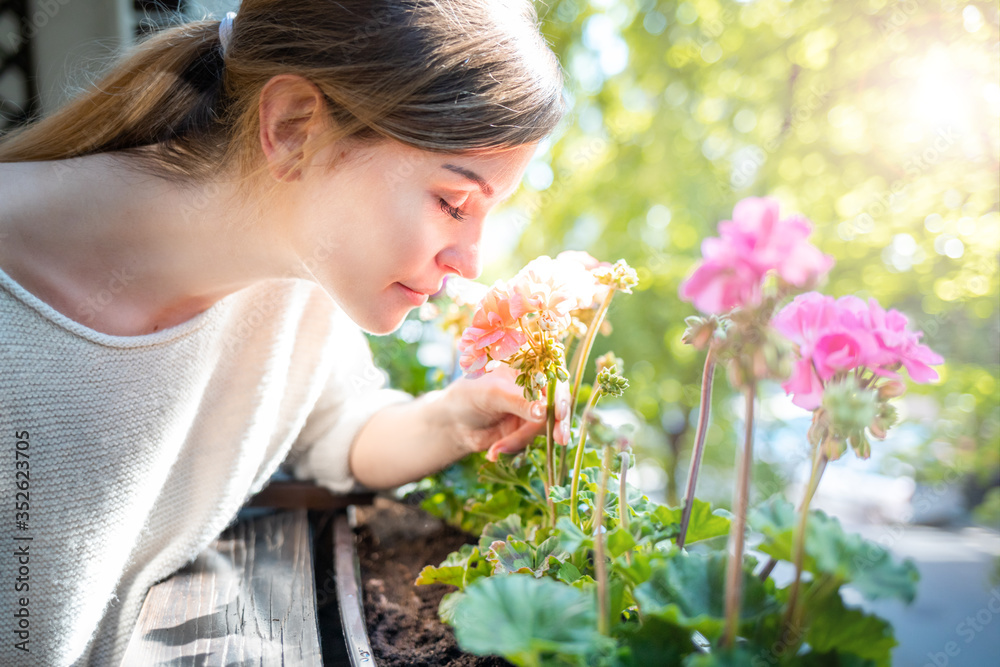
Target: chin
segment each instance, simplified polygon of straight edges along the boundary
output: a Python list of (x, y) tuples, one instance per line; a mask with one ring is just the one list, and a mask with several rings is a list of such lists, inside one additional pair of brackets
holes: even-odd
[(400, 312), (386, 309), (381, 311), (375, 312), (369, 310), (364, 312), (347, 312), (348, 316), (365, 332), (374, 335), (387, 335), (398, 329), (403, 322), (410, 309), (406, 309)]

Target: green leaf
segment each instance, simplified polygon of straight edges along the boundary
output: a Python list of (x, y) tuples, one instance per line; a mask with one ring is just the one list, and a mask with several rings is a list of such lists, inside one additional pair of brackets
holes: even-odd
[(493, 566), (493, 574), (529, 573), (534, 575), (534, 554), (531, 546), (520, 540), (512, 538), (507, 541), (494, 541), (486, 553), (486, 558)]
[[(685, 539), (685, 546), (700, 541), (729, 534), (730, 522), (725, 511), (720, 509), (713, 511), (710, 503), (694, 498), (687, 532)], [(684, 508), (669, 508), (665, 506), (658, 506), (653, 512), (653, 516), (665, 526), (672, 524), (680, 525)]]
[(452, 591), (443, 596), (438, 608), (438, 617), (443, 623), (450, 624), (454, 623), (455, 614), (458, 604), (464, 595), (462, 591)]
[(651, 616), (640, 626), (634, 626), (624, 631), (625, 650), (620, 651), (618, 658), (622, 667), (648, 667), (654, 665), (679, 665), (683, 657), (695, 649), (691, 637), (691, 631)]
[(524, 497), (511, 488), (503, 488), (493, 492), (486, 501), (471, 502), (468, 507), (469, 512), (485, 517), (491, 520), (498, 520), (513, 514), (521, 514), (520, 509), (524, 503)]
[(634, 585), (640, 584), (648, 580), (652, 573), (652, 565), (655, 561), (662, 560), (667, 557), (667, 553), (659, 551), (648, 552), (644, 551), (639, 551), (632, 554), (630, 563), (626, 563), (621, 559), (617, 560), (613, 565), (614, 569), (620, 573), (623, 577)]
[(593, 596), (547, 578), (537, 579), (522, 575), (483, 578), (467, 589), (457, 607), (453, 622), (457, 641), (463, 650), (479, 655), (501, 655), (517, 666), (540, 666), (554, 655), (585, 656), (605, 647), (609, 640), (596, 633), (596, 617)]
[(578, 568), (569, 561), (561, 562), (557, 575), (557, 579), (564, 582), (564, 583), (571, 584), (580, 578), (581, 574)]
[(537, 528), (533, 526), (526, 528), (522, 526), (521, 516), (517, 514), (511, 514), (502, 520), (494, 523), (488, 523), (484, 528), (479, 540), (479, 548), (482, 553), (486, 553), (492, 543), (496, 541), (505, 541), (509, 538), (525, 541), (532, 539)]
[[(759, 652), (752, 649), (740, 647), (729, 650), (714, 648), (710, 654), (694, 653), (687, 656), (681, 663), (683, 667), (755, 667), (759, 664), (765, 665), (778, 664), (766, 660), (761, 662), (755, 658), (759, 657)], [(770, 657), (769, 653), (765, 651), (763, 655)]]
[(553, 565), (557, 565), (569, 555), (560, 548), (558, 538), (554, 536), (549, 538), (536, 547), (528, 543), (512, 538), (506, 541), (495, 541), (490, 547), (486, 554), (486, 559), (493, 565), (492, 574), (529, 573), (536, 577), (542, 577)]
[(557, 522), (556, 526), (559, 531), (559, 536), (561, 547), (568, 552), (575, 552), (582, 547), (592, 547), (592, 540), (577, 526), (567, 517), (561, 517)]
[(426, 585), (438, 583), (456, 586), (462, 588), (476, 579), (489, 574), (489, 566), (475, 545), (463, 545), (458, 552), (452, 552), (438, 567), (426, 566), (420, 573), (414, 584), (419, 585)]
[(636, 542), (630, 533), (626, 530), (619, 528), (615, 528), (607, 533), (606, 537), (608, 552), (612, 558), (616, 558), (627, 551), (631, 550), (636, 546)]
[(540, 564), (542, 560), (546, 560), (554, 558), (558, 561), (563, 561), (571, 554), (562, 548), (559, 536), (553, 535), (542, 542), (535, 547), (535, 555), (536, 563)]
[[(810, 511), (807, 527), (803, 569), (817, 575), (832, 575), (838, 582), (849, 583), (868, 600), (883, 598), (898, 598), (910, 603), (915, 596), (919, 574), (910, 558), (897, 565), (886, 549), (853, 533), (846, 533), (838, 520), (819, 510)], [(776, 495), (750, 512), (748, 519), (752, 527), (764, 534), (765, 540), (758, 548), (763, 552), (778, 559), (793, 561), (793, 534), (798, 518), (792, 503)]]
[(850, 654), (872, 661), (878, 667), (890, 667), (892, 648), (898, 644), (894, 637), (891, 626), (884, 620), (873, 615), (866, 614), (860, 609), (846, 607), (839, 595), (830, 595), (824, 599), (819, 607), (813, 607), (805, 639), (813, 650), (819, 653), (834, 652), (840, 654)]
[[(727, 557), (721, 553), (694, 553), (679, 550), (668, 558), (654, 563), (649, 580), (635, 587), (633, 594), (644, 615), (657, 617), (675, 625), (700, 632), (711, 640), (721, 635), (724, 624), (725, 574)], [(741, 621), (749, 621), (773, 611), (777, 605), (762, 582), (744, 567), (743, 572), (743, 602), (741, 610)]]

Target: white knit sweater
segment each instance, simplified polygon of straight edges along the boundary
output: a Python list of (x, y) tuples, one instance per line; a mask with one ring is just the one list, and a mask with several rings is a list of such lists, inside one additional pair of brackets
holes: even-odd
[[(247, 497), (262, 487), (283, 461), (298, 478), (312, 478), (335, 491), (348, 491), (355, 485), (347, 468), (347, 449), (364, 422), (379, 408), (409, 398), (407, 394), (382, 388), (382, 375), (374, 368), (364, 335), (315, 283), (294, 279), (265, 281), (231, 294), (188, 322), (153, 334), (127, 337), (101, 334), (57, 312), (0, 271), (0, 528), (4, 555), (0, 561), (0, 665), (116, 665), (120, 662), (148, 588), (194, 558), (229, 524)], [(27, 612), (27, 635), (16, 634)], [(27, 637), (28, 653), (14, 647)]]

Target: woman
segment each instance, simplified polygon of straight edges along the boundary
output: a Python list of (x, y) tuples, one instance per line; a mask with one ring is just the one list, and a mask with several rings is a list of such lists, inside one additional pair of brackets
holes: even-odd
[(479, 272), (478, 246), (486, 213), (514, 191), (537, 142), (553, 130), (563, 111), (559, 67), (538, 32), (530, 1), (246, 0), (233, 21), (201, 21), (172, 28), (139, 45), (90, 90), (50, 116), (0, 141), (0, 432), (8, 463), (0, 473), (4, 504), (17, 512), (1, 590), (2, 664), (118, 664), (147, 589), (200, 553), (284, 461), (296, 474), (338, 490), (394, 487), (436, 470), (472, 451), (517, 452), (543, 427), (543, 405), (525, 401), (509, 375), (459, 383), (418, 399), (383, 388), (361, 331), (389, 333), (451, 274), (474, 278)]

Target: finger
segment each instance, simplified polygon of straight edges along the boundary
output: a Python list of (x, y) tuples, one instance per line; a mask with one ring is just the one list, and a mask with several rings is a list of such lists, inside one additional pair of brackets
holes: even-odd
[(515, 453), (521, 451), (532, 441), (539, 431), (539, 424), (528, 421), (519, 428), (492, 444), (487, 451), (487, 460), (492, 461), (496, 461), (500, 453)]
[(568, 418), (570, 398), (570, 390), (568, 382), (561, 382), (557, 384), (555, 400), (556, 410), (556, 417), (561, 420)]
[(568, 420), (563, 420), (556, 423), (553, 436), (556, 443), (562, 445), (567, 445), (569, 441), (570, 431), (570, 424)]
[(491, 398), (492, 403), (491, 407), (498, 412), (503, 412), (514, 415), (528, 422), (544, 422), (546, 415), (546, 405), (544, 401), (530, 401), (524, 398), (519, 387), (518, 388), (512, 381), (509, 386), (505, 385), (499, 388)]

